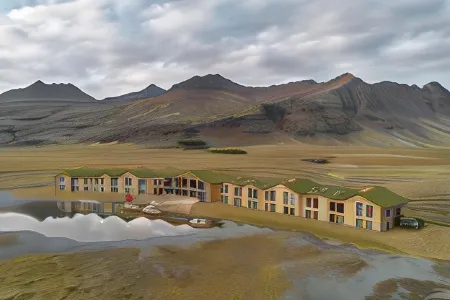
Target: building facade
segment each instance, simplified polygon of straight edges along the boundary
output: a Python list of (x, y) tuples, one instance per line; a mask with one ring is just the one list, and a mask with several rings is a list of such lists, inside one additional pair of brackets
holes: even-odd
[(283, 214), (350, 226), (367, 230), (386, 231), (394, 227), (395, 218), (401, 215), (401, 208), (407, 204), (407, 199), (382, 187), (370, 187), (363, 189), (350, 189), (342, 187), (321, 185), (307, 179), (295, 178), (287, 180), (275, 179), (264, 179), (229, 175), (220, 172), (207, 170), (189, 171), (174, 169), (152, 170), (144, 168), (138, 168), (130, 170), (120, 169), (101, 170), (95, 169), (79, 168), (65, 171), (55, 176), (55, 190), (66, 192), (91, 192), (140, 195), (139, 194), (159, 195), (170, 194), (197, 198), (202, 202), (215, 202), (220, 201), (225, 204), (250, 209)]

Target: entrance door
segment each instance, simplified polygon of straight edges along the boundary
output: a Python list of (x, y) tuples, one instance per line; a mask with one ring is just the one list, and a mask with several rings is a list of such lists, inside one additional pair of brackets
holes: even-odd
[(147, 183), (145, 179), (140, 179), (138, 180), (139, 190), (139, 194), (146, 194), (147, 192)]
[(390, 222), (387, 222), (386, 225), (386, 230), (389, 230), (390, 228)]

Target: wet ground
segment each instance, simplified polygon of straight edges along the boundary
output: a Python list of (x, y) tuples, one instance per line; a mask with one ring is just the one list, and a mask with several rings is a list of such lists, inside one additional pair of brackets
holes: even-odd
[[(45, 218), (54, 213), (49, 203), (36, 205), (25, 202), (18, 206), (10, 206), (17, 203), (0, 195), (3, 213), (0, 212), (0, 273), (0, 300), (13, 299), (214, 299), (222, 300), (237, 299), (296, 299), (374, 300), (379, 299), (422, 299), (439, 289), (450, 291), (450, 264), (443, 262), (437, 263), (426, 260), (384, 253), (379, 251), (362, 250), (333, 240), (321, 240), (312, 235), (297, 232), (275, 231), (268, 229), (226, 222), (222, 228), (200, 229), (180, 227), (149, 220), (145, 223), (129, 223), (87, 216), (55, 220)], [(130, 237), (134, 240), (123, 240)]]

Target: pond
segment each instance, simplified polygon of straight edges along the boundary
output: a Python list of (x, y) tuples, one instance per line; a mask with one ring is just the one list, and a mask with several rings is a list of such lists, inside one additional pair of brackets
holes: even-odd
[[(253, 299), (247, 295), (253, 295), (259, 299), (368, 299), (422, 299), (438, 288), (450, 290), (450, 267), (448, 263), (441, 263), (371, 250), (362, 250), (338, 242), (324, 241), (312, 235), (298, 232), (285, 232), (224, 221), (224, 227), (207, 229), (196, 229), (186, 225), (174, 226), (162, 220), (150, 220), (141, 218), (127, 222), (115, 216), (99, 216), (95, 214), (62, 216), (56, 201), (21, 201), (4, 192), (0, 192), (0, 261), (0, 289), (19, 299), (20, 292), (35, 293), (51, 288), (54, 275), (45, 272), (47, 266), (35, 255), (53, 253), (48, 259), (58, 260), (58, 266), (67, 266), (60, 275), (62, 282), (78, 282), (76, 286), (69, 287), (72, 294), (115, 300), (122, 291), (114, 290), (124, 282), (120, 274), (130, 279), (126, 286), (133, 287), (126, 291), (129, 298), (153, 299), (148, 295), (167, 295), (174, 285), (179, 287), (179, 295), (223, 299)], [(86, 276), (95, 278), (97, 285), (106, 289), (89, 289), (91, 280), (78, 281)], [(136, 258), (127, 252), (113, 252), (122, 249), (140, 249)], [(68, 287), (61, 287), (61, 292), (68, 292)], [(24, 257), (14, 263), (11, 259)], [(99, 249), (101, 252), (85, 252)]]

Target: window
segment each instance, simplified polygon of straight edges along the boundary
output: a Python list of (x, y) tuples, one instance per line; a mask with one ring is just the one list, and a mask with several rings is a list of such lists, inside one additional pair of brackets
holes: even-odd
[(104, 192), (104, 187), (102, 187), (104, 186), (100, 187), (100, 192)]
[(396, 216), (402, 215), (401, 214), (401, 208), (396, 208)]
[(269, 208), (268, 203), (265, 203), (265, 211), (269, 211)]
[(344, 203), (337, 203), (337, 212), (340, 213), (344, 213)]
[(270, 201), (276, 201), (276, 191), (270, 191)]
[(126, 177), (125, 178), (125, 185), (130, 186), (132, 185), (132, 178)]
[(104, 185), (104, 178), (100, 178), (100, 185)]
[(257, 189), (254, 189), (253, 192), (253, 197), (254, 199), (258, 199), (258, 193)]
[(334, 202), (330, 202), (329, 205), (329, 210), (332, 211), (336, 211), (336, 203)]
[(95, 184), (98, 185), (99, 183), (99, 179), (97, 178), (95, 178)]
[(335, 221), (335, 219), (336, 215), (334, 214), (330, 214), (329, 217), (329, 222), (330, 222), (334, 223)]
[(251, 208), (255, 209), (258, 209), (258, 202), (257, 201), (253, 201), (253, 207)]
[(64, 177), (60, 177), (59, 180), (60, 183), (64, 184), (65, 182), (65, 178)]
[(305, 210), (305, 217), (307, 218), (311, 218), (311, 210)]
[(118, 192), (118, 178), (111, 178), (111, 192)]
[(198, 183), (198, 189), (200, 190), (204, 190), (204, 182), (200, 181)]
[(366, 229), (371, 230), (372, 230), (372, 221), (366, 221)]
[(228, 186), (226, 183), (224, 186), (224, 193), (226, 193), (227, 195), (228, 191)]
[(267, 191), (265, 191), (265, 200), (268, 201), (269, 199), (269, 192)]
[(290, 215), (295, 215), (295, 209), (291, 207), (290, 210)]
[(197, 181), (192, 179), (191, 178), (189, 185), (190, 188), (196, 189), (197, 187)]
[(316, 220), (318, 220), (318, 211), (313, 211), (313, 218)]
[(359, 228), (363, 228), (363, 220), (361, 219), (356, 219), (356, 227)]
[(318, 209), (318, 198), (314, 198), (313, 201), (313, 208)]
[(284, 205), (288, 205), (289, 201), (289, 196), (288, 194), (290, 193), (286, 192), (283, 192), (283, 203)]
[(253, 194), (253, 189), (249, 188), (248, 189), (248, 198), (252, 198)]
[(84, 189), (84, 191), (88, 191), (89, 189), (89, 187), (85, 186)]
[(360, 202), (356, 202), (356, 216), (363, 216), (363, 203)]
[(249, 200), (248, 203), (248, 208), (253, 209), (258, 209), (258, 205), (257, 201), (255, 201)]
[(234, 195), (237, 196), (242, 196), (242, 188), (240, 187), (235, 187), (234, 190)]
[(222, 203), (228, 204), (228, 196), (223, 195), (221, 196), (222, 198)]
[(366, 205), (366, 217), (371, 218), (373, 217), (373, 206), (371, 205)]
[(156, 186), (158, 186), (158, 180), (156, 179), (153, 180), (153, 185)]
[(124, 188), (125, 193), (130, 193), (130, 188)]
[(84, 185), (88, 185), (88, 180), (86, 177), (84, 180)]
[(344, 224), (344, 217), (343, 216), (339, 216), (339, 214), (336, 218), (338, 224)]
[(61, 190), (65, 190), (65, 185), (60, 185), (59, 188)]
[(296, 200), (295, 194), (291, 193), (290, 196), (290, 204), (291, 206), (295, 206)]
[(386, 217), (390, 217), (391, 215), (391, 210), (390, 209), (386, 209)]
[(285, 206), (284, 205), (283, 212), (285, 214), (289, 214), (289, 207)]
[(306, 205), (306, 207), (311, 207), (311, 203), (312, 199), (311, 198), (307, 198)]
[(270, 211), (272, 212), (276, 212), (276, 205), (274, 204), (270, 204)]
[(234, 206), (240, 207), (241, 205), (241, 199), (239, 198), (234, 198)]

